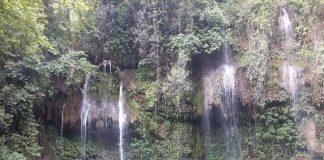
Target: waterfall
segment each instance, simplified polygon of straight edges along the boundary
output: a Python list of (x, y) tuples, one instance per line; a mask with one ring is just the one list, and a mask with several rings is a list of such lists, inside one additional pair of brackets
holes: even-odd
[(208, 102), (208, 92), (207, 90), (211, 88), (208, 88), (205, 84), (207, 80), (206, 79), (208, 78), (204, 78), (204, 101), (203, 99), (204, 105), (203, 103), (204, 107), (203, 118), (203, 122), (202, 122), (204, 134), (207, 136), (205, 137), (209, 137), (210, 127), (210, 108)]
[(236, 114), (237, 112), (235, 100), (235, 71), (234, 66), (230, 65), (230, 61), (229, 57), (231, 52), (227, 41), (225, 41), (223, 45), (223, 50), (224, 60), (225, 64), (222, 66), (223, 72), (223, 85), (224, 93), (223, 106), (221, 109), (223, 119), (222, 124), (223, 124), (225, 136), (224, 137), (226, 145), (226, 151), (225, 158), (229, 160), (238, 159), (243, 159), (240, 157), (241, 153), (241, 146), (236, 119)]
[(282, 45), (284, 48), (284, 49), (288, 50), (290, 49), (292, 44), (293, 44), (293, 32), (292, 25), (289, 18), (288, 14), (285, 8), (281, 8), (280, 10), (280, 14), (279, 19), (280, 29), (284, 32), (283, 37)]
[(229, 53), (230, 53), (229, 50), (229, 46), (228, 41), (225, 41), (223, 44), (223, 45), (222, 49), (224, 62), (225, 64), (229, 64), (230, 63), (229, 56), (230, 56)]
[(103, 60), (104, 72), (106, 73), (107, 72), (106, 68), (107, 66), (107, 62), (108, 64), (107, 60)]
[(62, 107), (61, 116), (61, 126), (60, 130), (61, 142), (61, 147), (60, 145), (61, 149), (61, 156), (60, 154), (61, 158), (62, 159), (63, 159), (64, 153), (64, 143), (63, 139), (64, 127), (64, 116), (65, 102)]
[[(234, 67), (229, 65), (225, 65), (223, 66), (224, 70), (223, 81), (223, 85), (225, 96), (225, 107), (227, 108), (231, 108), (235, 109), (236, 108), (231, 106), (234, 104), (234, 99), (235, 81), (235, 75)], [(231, 115), (235, 113), (233, 112), (229, 113), (231, 114)], [(226, 111), (225, 114), (227, 114)]]
[(104, 71), (106, 74), (107, 70), (107, 65), (109, 65), (109, 73), (113, 72), (112, 71), (112, 62), (109, 60), (103, 60)]
[[(284, 87), (291, 95), (291, 96), (293, 103), (295, 103), (296, 97), (296, 93), (298, 88), (297, 84), (298, 80), (297, 75), (297, 67), (291, 65), (286, 61), (283, 66), (283, 74), (282, 76)], [(289, 53), (293, 47), (292, 48), (293, 42), (293, 30), (292, 25), (289, 18), (288, 14), (285, 8), (281, 8), (280, 10), (280, 14), (279, 19), (280, 28), (284, 33), (284, 37), (282, 43), (282, 45), (285, 51)]]
[(297, 67), (292, 66), (285, 62), (283, 69), (283, 81), (285, 89), (291, 94), (292, 100), (294, 104), (296, 100), (297, 86), (298, 88), (297, 83), (298, 80), (297, 75)]
[(123, 88), (122, 81), (120, 85), (119, 100), (118, 106), (119, 108), (118, 118), (119, 124), (119, 148), (120, 160), (122, 160), (124, 159), (123, 142), (124, 128), (126, 120), (126, 115), (124, 111), (124, 99)]
[(225, 132), (226, 154), (225, 158), (231, 160), (236, 159), (242, 159), (240, 156), (241, 152), (240, 139), (236, 120), (236, 116), (237, 110), (236, 112), (235, 95), (235, 70), (233, 66), (229, 65), (223, 65), (224, 72), (223, 77), (224, 99), (224, 106), (223, 106), (221, 111), (223, 116), (223, 124)]
[(61, 137), (63, 137), (64, 125), (64, 116), (65, 102), (62, 107), (61, 116), (61, 126), (60, 133)]
[(110, 75), (112, 71), (112, 62), (110, 61), (108, 61), (109, 69), (110, 73), (109, 71)]
[(81, 120), (81, 145), (82, 143), (81, 150), (81, 159), (86, 159), (86, 147), (85, 149), (86, 144), (87, 134), (87, 130), (88, 116), (91, 105), (90, 104), (90, 100), (88, 96), (88, 87), (90, 76), (90, 74), (89, 73), (86, 77), (86, 78), (82, 91), (82, 101), (81, 116), (80, 114)]

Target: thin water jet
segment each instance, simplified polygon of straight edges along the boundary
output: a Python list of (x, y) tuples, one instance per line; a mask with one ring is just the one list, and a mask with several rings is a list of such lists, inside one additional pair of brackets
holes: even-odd
[(62, 107), (61, 116), (61, 126), (60, 133), (61, 137), (63, 137), (64, 125), (64, 114), (65, 106), (65, 102)]
[(121, 81), (120, 85), (119, 98), (118, 108), (119, 107), (118, 117), (119, 127), (119, 148), (120, 160), (124, 160), (124, 156), (123, 143), (124, 129), (126, 121), (126, 115), (124, 109), (124, 100), (123, 85)]
[(88, 87), (90, 78), (90, 74), (89, 73), (86, 77), (86, 78), (82, 91), (82, 99), (81, 116), (80, 114), (81, 120), (81, 156), (81, 160), (86, 159), (86, 147), (87, 133), (87, 129), (88, 119), (90, 108), (91, 107), (90, 100), (88, 96)]
[(210, 79), (209, 75), (205, 75), (203, 81), (203, 108), (204, 106), (202, 122), (203, 132), (206, 138), (210, 137), (210, 114), (211, 108), (209, 104), (208, 103), (208, 97), (211, 96), (209, 90), (210, 92)]
[(109, 72), (111, 75), (112, 69), (112, 63), (109, 59), (108, 63), (109, 67)]
[(63, 139), (64, 127), (64, 117), (65, 103), (64, 103), (62, 107), (61, 116), (61, 126), (60, 130), (61, 142), (61, 147), (60, 145), (61, 149), (61, 156), (60, 154), (62, 160), (64, 156), (64, 143)]
[(228, 41), (225, 41), (223, 44), (222, 50), (223, 54), (223, 59), (225, 64), (229, 64), (230, 62), (230, 58), (228, 57), (230, 57), (229, 53), (230, 55), (230, 50), (229, 46)]
[(106, 70), (108, 62), (107, 60), (103, 60), (103, 65), (105, 74), (107, 72), (107, 68)]

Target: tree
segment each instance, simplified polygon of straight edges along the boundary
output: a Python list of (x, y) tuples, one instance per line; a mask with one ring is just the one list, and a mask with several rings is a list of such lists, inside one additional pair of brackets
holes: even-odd
[[(57, 74), (69, 80), (68, 74), (73, 69), (77, 75), (74, 77), (79, 77), (85, 74), (85, 70), (90, 70), (91, 66), (85, 58), (84, 54), (77, 54), (73, 52), (66, 52), (70, 46), (64, 46), (65, 41), (60, 41), (65, 38), (63, 34), (54, 35), (60, 32), (62, 28), (55, 30), (55, 26), (47, 25), (46, 13), (48, 13), (49, 24), (61, 24), (63, 20), (54, 22), (51, 16), (55, 15), (55, 5), (58, 1), (49, 1), (35, 0), (31, 1), (19, 0), (15, 1), (9, 0), (4, 0), (0, 2), (0, 71), (1, 75), (0, 80), (0, 138), (1, 142), (0, 147), (0, 159), (8, 159), (12, 158), (25, 159), (34, 159), (40, 155), (40, 145), (37, 143), (38, 129), (34, 113), (34, 108), (40, 101), (42, 97), (52, 95), (53, 91), (50, 82), (50, 77)], [(81, 1), (75, 0), (75, 7), (80, 9)], [(50, 14), (49, 10), (44, 11), (44, 4), (48, 8), (54, 9)], [(70, 86), (79, 82), (70, 81)], [(73, 27), (68, 27), (71, 32)], [(48, 30), (47, 34), (43, 33)]]

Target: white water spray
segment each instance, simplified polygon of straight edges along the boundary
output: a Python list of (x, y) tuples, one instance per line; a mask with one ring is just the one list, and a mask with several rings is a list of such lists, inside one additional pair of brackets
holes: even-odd
[(107, 70), (106, 69), (108, 62), (107, 60), (103, 60), (104, 71), (106, 74)]
[(112, 62), (110, 61), (108, 61), (109, 69), (110, 73), (109, 71), (110, 75), (112, 71)]
[[(225, 91), (225, 106), (228, 107), (232, 108), (232, 106), (234, 102), (234, 98), (235, 82), (235, 75), (234, 67), (229, 65), (224, 65), (223, 68), (224, 68), (223, 83), (223, 87)], [(231, 114), (233, 114), (232, 112)]]
[(126, 115), (124, 111), (124, 101), (123, 86), (121, 82), (120, 86), (119, 99), (119, 106), (118, 104), (119, 108), (118, 118), (119, 124), (119, 148), (120, 160), (124, 160), (123, 142), (124, 128), (126, 121)]
[(210, 138), (210, 117), (211, 107), (209, 104), (209, 99), (212, 95), (213, 91), (212, 85), (213, 77), (214, 79), (212, 72), (211, 72), (204, 74), (203, 83), (203, 97), (204, 97), (203, 101), (204, 109), (202, 123), (203, 131), (205, 136), (206, 142), (207, 143), (211, 140), (209, 140)]
[[(282, 75), (284, 87), (291, 95), (291, 97), (294, 104), (296, 100), (296, 96), (298, 88), (297, 81), (298, 83), (297, 71), (298, 71), (297, 67), (291, 65), (287, 62), (285, 62), (283, 68), (283, 75)], [(293, 30), (292, 25), (289, 18), (288, 14), (285, 8), (281, 8), (280, 10), (280, 14), (279, 19), (280, 28), (284, 33), (284, 37), (282, 43), (285, 51), (289, 53), (293, 47), (292, 48), (293, 42)]]
[(109, 65), (109, 72), (111, 75), (112, 69), (112, 62), (109, 60), (103, 60), (104, 71), (106, 74), (107, 70), (107, 65)]
[(298, 88), (297, 84), (298, 80), (297, 73), (297, 67), (292, 66), (290, 65), (286, 62), (284, 65), (283, 70), (283, 81), (285, 89), (291, 94), (292, 100), (294, 104), (296, 100), (296, 96)]
[(223, 123), (225, 131), (225, 135), (226, 149), (226, 154), (225, 158), (229, 160), (238, 159), (243, 159), (240, 157), (241, 153), (241, 149), (240, 136), (239, 136), (237, 124), (236, 119), (236, 115), (237, 111), (235, 101), (235, 70), (233, 66), (229, 65), (223, 65), (224, 73), (223, 77), (224, 99), (224, 105), (222, 108), (223, 119)]
[(280, 28), (284, 33), (283, 37), (282, 46), (285, 48), (283, 49), (289, 50), (293, 44), (293, 32), (292, 25), (290, 21), (289, 16), (285, 8), (281, 8), (280, 10), (280, 14), (279, 19)]
[(86, 159), (86, 150), (85, 145), (86, 147), (87, 131), (88, 117), (90, 109), (91, 106), (89, 97), (88, 96), (88, 87), (90, 76), (90, 74), (89, 73), (86, 77), (86, 78), (82, 91), (82, 100), (81, 117), (81, 144), (82, 142), (81, 151), (81, 160)]

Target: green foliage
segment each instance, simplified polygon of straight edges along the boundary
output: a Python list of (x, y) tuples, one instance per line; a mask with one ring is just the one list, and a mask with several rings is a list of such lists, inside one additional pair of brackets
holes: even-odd
[(257, 117), (259, 125), (256, 128), (256, 136), (257, 144), (255, 153), (258, 158), (265, 159), (288, 159), (294, 152), (297, 146), (297, 135), (294, 121), (290, 111), (287, 107), (281, 107), (277, 106), (276, 108), (270, 108), (266, 110), (261, 114), (260, 113)]
[(243, 53), (240, 57), (240, 66), (247, 68), (246, 73), (252, 85), (254, 94), (253, 96), (259, 106), (264, 106), (263, 96), (264, 94), (264, 84), (266, 81), (266, 72), (268, 67), (268, 63), (270, 58), (270, 50), (269, 45), (270, 41), (270, 37), (272, 33), (271, 26), (275, 18), (273, 16), (276, 11), (273, 2), (267, 0), (265, 1), (254, 1), (248, 0), (243, 3), (239, 1), (234, 0), (224, 4), (223, 9), (234, 28), (229, 32), (229, 37), (231, 37), (231, 42), (238, 42), (234, 37), (248, 41), (246, 46), (242, 46), (237, 50), (242, 53)]
[(94, 66), (89, 63), (86, 59), (86, 55), (83, 52), (79, 51), (80, 52), (74, 51), (70, 51), (70, 52), (63, 54), (62, 54), (56, 59), (52, 61), (46, 63), (44, 67), (45, 72), (50, 74), (50, 76), (56, 77), (60, 77), (64, 78), (66, 83), (69, 85), (75, 84), (79, 84), (82, 77), (87, 74), (94, 69)]
[(225, 149), (226, 147), (226, 143), (223, 137), (224, 130), (219, 128), (218, 128), (214, 130), (213, 129), (211, 136), (209, 137), (204, 137), (203, 142), (203, 147), (204, 157), (208, 160), (220, 160), (224, 159), (224, 153), (226, 153)]
[[(192, 34), (188, 34), (186, 35), (182, 34), (178, 34), (178, 35), (172, 38), (170, 44), (171, 47), (175, 52), (179, 50), (179, 52), (184, 52), (186, 53), (182, 53), (188, 55), (199, 53), (198, 52), (198, 47), (202, 46), (201, 41), (196, 35)], [(186, 61), (190, 60), (186, 57), (179, 57), (178, 59), (182, 60), (185, 59)], [(179, 54), (178, 56), (180, 56), (180, 53)]]
[(190, 159), (191, 149), (190, 142), (191, 136), (188, 130), (191, 130), (190, 126), (186, 124), (177, 123), (172, 125), (167, 125), (167, 132), (169, 132), (166, 138), (162, 139), (157, 139), (152, 135), (148, 137), (144, 137), (140, 139), (133, 139), (130, 145), (130, 149), (129, 158), (132, 159), (138, 159), (142, 160), (147, 159), (151, 160), (156, 159), (169, 159), (173, 160), (178, 159)]
[[(220, 32), (221, 28), (225, 26), (227, 22), (218, 6), (217, 2), (210, 0), (203, 1), (170, 1), (163, 3), (160, 1), (141, 1), (138, 6), (133, 3), (135, 7), (139, 7), (135, 18), (136, 24), (134, 28), (134, 33), (136, 36), (135, 41), (138, 45), (141, 58), (140, 64), (144, 63), (152, 66), (157, 72), (156, 78), (158, 82), (157, 90), (160, 91), (160, 86), (162, 86), (162, 91), (166, 98), (171, 100), (174, 105), (178, 106), (187, 100), (183, 98), (190, 94), (191, 83), (189, 79), (190, 72), (188, 69), (188, 64), (191, 59), (191, 55), (201, 53), (214, 53), (218, 49), (221, 44), (222, 40)], [(167, 75), (164, 79), (161, 85), (159, 84), (161, 75)], [(177, 15), (176, 19), (173, 23), (173, 18), (169, 15)]]
[(241, 60), (241, 65), (246, 67), (247, 69), (247, 76), (253, 86), (254, 95), (253, 95), (256, 100), (256, 101), (260, 106), (264, 106), (263, 98), (264, 84), (266, 81), (266, 74), (268, 66), (269, 56), (268, 36), (263, 33), (255, 33), (255, 36), (252, 38), (251, 36), (251, 48), (244, 53), (240, 60)]
[(36, 138), (38, 133), (37, 128), (38, 126), (33, 118), (32, 109), (34, 101), (40, 96), (41, 96), (39, 88), (32, 85), (27, 85), (24, 87), (17, 87), (13, 85), (10, 85), (3, 88), (0, 97), (1, 97), (0, 101), (3, 106), (4, 104), (5, 114), (11, 117), (11, 120), (7, 120), (5, 126), (2, 131), (10, 131), (4, 134), (9, 137), (4, 144), (8, 145), (8, 148), (29, 158), (39, 156), (39, 151), (40, 149), (37, 143)]
[(128, 96), (131, 101), (129, 102), (132, 103), (132, 106), (138, 109), (141, 109), (141, 111), (152, 111), (157, 101), (156, 92), (157, 86), (156, 82), (139, 82), (136, 89), (129, 91)]
[[(40, 103), (40, 100), (46, 95), (52, 95), (53, 91), (52, 87), (49, 81), (53, 76), (63, 77), (68, 85), (74, 85), (80, 82), (82, 76), (93, 68), (86, 59), (84, 54), (80, 52), (65, 52), (60, 45), (54, 43), (68, 43), (64, 40), (64, 34), (57, 34), (64, 30), (60, 25), (51, 25), (56, 23), (51, 17), (62, 13), (56, 14), (58, 10), (66, 13), (69, 11), (58, 9), (59, 5), (56, 5), (47, 1), (36, 0), (32, 1), (10, 1), (6, 0), (0, 2), (0, 54), (2, 55), (0, 59), (1, 68), (0, 107), (0, 137), (5, 139), (1, 147), (5, 153), (1, 154), (7, 159), (34, 159), (40, 156), (40, 148), (37, 140), (38, 130), (38, 126), (35, 122), (34, 111), (34, 106)], [(78, 13), (78, 17), (82, 15), (77, 12), (86, 6), (81, 6), (81, 1), (75, 1), (75, 4), (63, 4), (69, 8), (72, 6), (77, 8), (74, 13)], [(52, 7), (53, 15), (47, 11)], [(65, 27), (71, 30), (70, 26), (63, 26)], [(48, 24), (46, 20), (51, 20)], [(51, 61), (47, 62), (48, 58)]]
[(140, 113), (139, 124), (137, 125), (136, 132), (137, 132), (144, 138), (148, 138), (155, 134), (158, 128), (158, 123), (153, 119), (153, 115), (152, 113), (142, 112)]
[[(135, 48), (134, 41), (134, 36), (132, 28), (134, 24), (134, 16), (131, 7), (122, 1), (117, 1), (109, 0), (107, 1), (99, 2), (95, 9), (98, 10), (96, 16), (97, 22), (95, 26), (95, 30), (91, 34), (91, 39), (89, 39), (89, 45), (86, 49), (92, 53), (89, 54), (98, 56), (103, 59), (113, 59), (117, 61), (122, 62), (127, 55), (136, 55), (136, 52), (133, 52)], [(93, 46), (98, 46), (95, 48), (91, 47)]]
[(5, 0), (0, 2), (0, 40), (1, 38), (0, 49), (1, 58), (0, 60), (1, 64), (5, 63), (7, 59), (14, 60), (25, 58), (35, 59), (39, 59), (39, 55), (36, 53), (39, 53), (41, 48), (48, 47), (49, 45), (46, 37), (42, 33), (44, 29), (45, 17), (42, 6), (42, 0), (35, 0), (31, 2), (27, 1), (13, 1)]
[(297, 20), (299, 24), (299, 25), (303, 26), (307, 25), (307, 22), (310, 21), (320, 21), (320, 8), (324, 3), (323, 1), (319, 0), (311, 0), (307, 1), (299, 0), (289, 0), (288, 3), (289, 5), (292, 9), (294, 13), (299, 15), (299, 17)]
[(147, 102), (147, 108), (152, 108), (154, 107), (157, 100), (156, 97), (156, 85), (154, 82), (152, 83), (151, 84), (146, 87), (148, 87), (146, 91), (145, 92), (145, 98)]
[(150, 66), (144, 65), (146, 66), (140, 66), (136, 71), (136, 80), (141, 81), (151, 81), (155, 80), (156, 76), (155, 70)]
[[(103, 59), (113, 60), (117, 72), (126, 68), (134, 68), (139, 63), (136, 73), (137, 88), (129, 92), (130, 104), (141, 112), (134, 132), (139, 136), (131, 142), (131, 159), (191, 159), (190, 138), (190, 125), (177, 123), (182, 114), (180, 108), (191, 103), (197, 106), (197, 112), (202, 113), (203, 96), (200, 90), (193, 87), (189, 65), (194, 54), (215, 54), (225, 39), (229, 40), (238, 52), (239, 66), (245, 69), (249, 81), (253, 88), (253, 97), (264, 111), (258, 115), (258, 124), (255, 131), (256, 145), (253, 156), (262, 159), (287, 159), (296, 147), (296, 132), (293, 119), (286, 107), (273, 108), (269, 109), (265, 104), (265, 87), (272, 74), (267, 74), (270, 60), (278, 61), (273, 55), (280, 51), (274, 50), (273, 39), (277, 40), (274, 34), (279, 2), (268, 0), (231, 0), (220, 3), (214, 0), (169, 0), (165, 1), (155, 0), (148, 1), (108, 0), (66, 0), (62, 1), (44, 0), (25, 1), (21, 0), (1, 0), (0, 5), (0, 134), (0, 159), (37, 159), (41, 149), (37, 140), (39, 127), (36, 123), (35, 113), (39, 114), (35, 108), (44, 96), (51, 97), (54, 92), (52, 84), (54, 78), (63, 79), (63, 83), (73, 88), (79, 87), (84, 76), (95, 69), (88, 60), (96, 64)], [(301, 101), (292, 108), (294, 121), (302, 121), (303, 117), (298, 117), (304, 113), (315, 117), (319, 124), (324, 120), (317, 114), (309, 103), (309, 98), (313, 97), (312, 101), (320, 110), (322, 105), (323, 69), (323, 51), (321, 34), (314, 40), (314, 51), (309, 45), (306, 38), (313, 26), (319, 25), (322, 21), (322, 0), (288, 0), (287, 5), (289, 12), (294, 15), (293, 23), (300, 48), (294, 55), (310, 60), (315, 65), (305, 65), (315, 76), (311, 78), (310, 91), (302, 91)], [(117, 99), (118, 88), (116, 78), (95, 72), (95, 84), (91, 86), (91, 94), (98, 99), (109, 93), (111, 99)], [(64, 137), (64, 151), (66, 159), (79, 159), (79, 139)], [(216, 140), (205, 148), (211, 150), (205, 159), (222, 159), (221, 152), (212, 151), (224, 147), (221, 140)], [(58, 156), (60, 151), (56, 141), (59, 137), (54, 130), (47, 136)], [(98, 158), (95, 145), (89, 144), (88, 151), (89, 158)]]
[[(77, 137), (72, 136), (68, 137), (63, 137), (63, 139), (60, 135), (56, 134), (58, 133), (56, 129), (52, 126), (47, 127), (49, 128), (44, 128), (43, 132), (44, 136), (42, 140), (49, 143), (50, 145), (48, 149), (50, 149), (55, 155), (55, 157), (61, 157), (64, 159), (68, 160), (72, 160), (79, 159), (80, 157), (80, 150), (81, 144), (79, 138)], [(89, 140), (86, 146), (86, 155), (87, 159), (92, 159), (101, 158), (98, 152), (98, 146), (94, 142), (90, 141)]]
[(146, 160), (155, 159), (155, 153), (154, 146), (152, 141), (147, 139), (134, 139), (130, 145), (131, 149), (132, 148), (130, 153), (129, 154), (130, 159)]
[(8, 132), (8, 130), (10, 126), (10, 125), (12, 122), (12, 115), (5, 112), (5, 108), (4, 107), (0, 107), (0, 130), (3, 132)]
[(187, 79), (189, 75), (189, 71), (186, 69), (187, 63), (189, 60), (188, 56), (184, 52), (180, 52), (179, 55), (177, 63), (173, 67), (163, 86), (163, 90), (167, 97), (170, 98), (172, 97), (173, 102), (177, 105), (181, 105), (181, 102), (185, 99), (183, 99), (186, 95), (190, 94), (191, 88), (191, 82)]
[(95, 13), (93, 12), (96, 1), (94, 0), (86, 0), (88, 1), (80, 0), (71, 0), (59, 1), (45, 0), (44, 4), (48, 22), (45, 29), (45, 34), (53, 46), (51, 52), (55, 55), (61, 53), (68, 52), (69, 49), (83, 49), (83, 45), (92, 31), (94, 30), (95, 17)]

